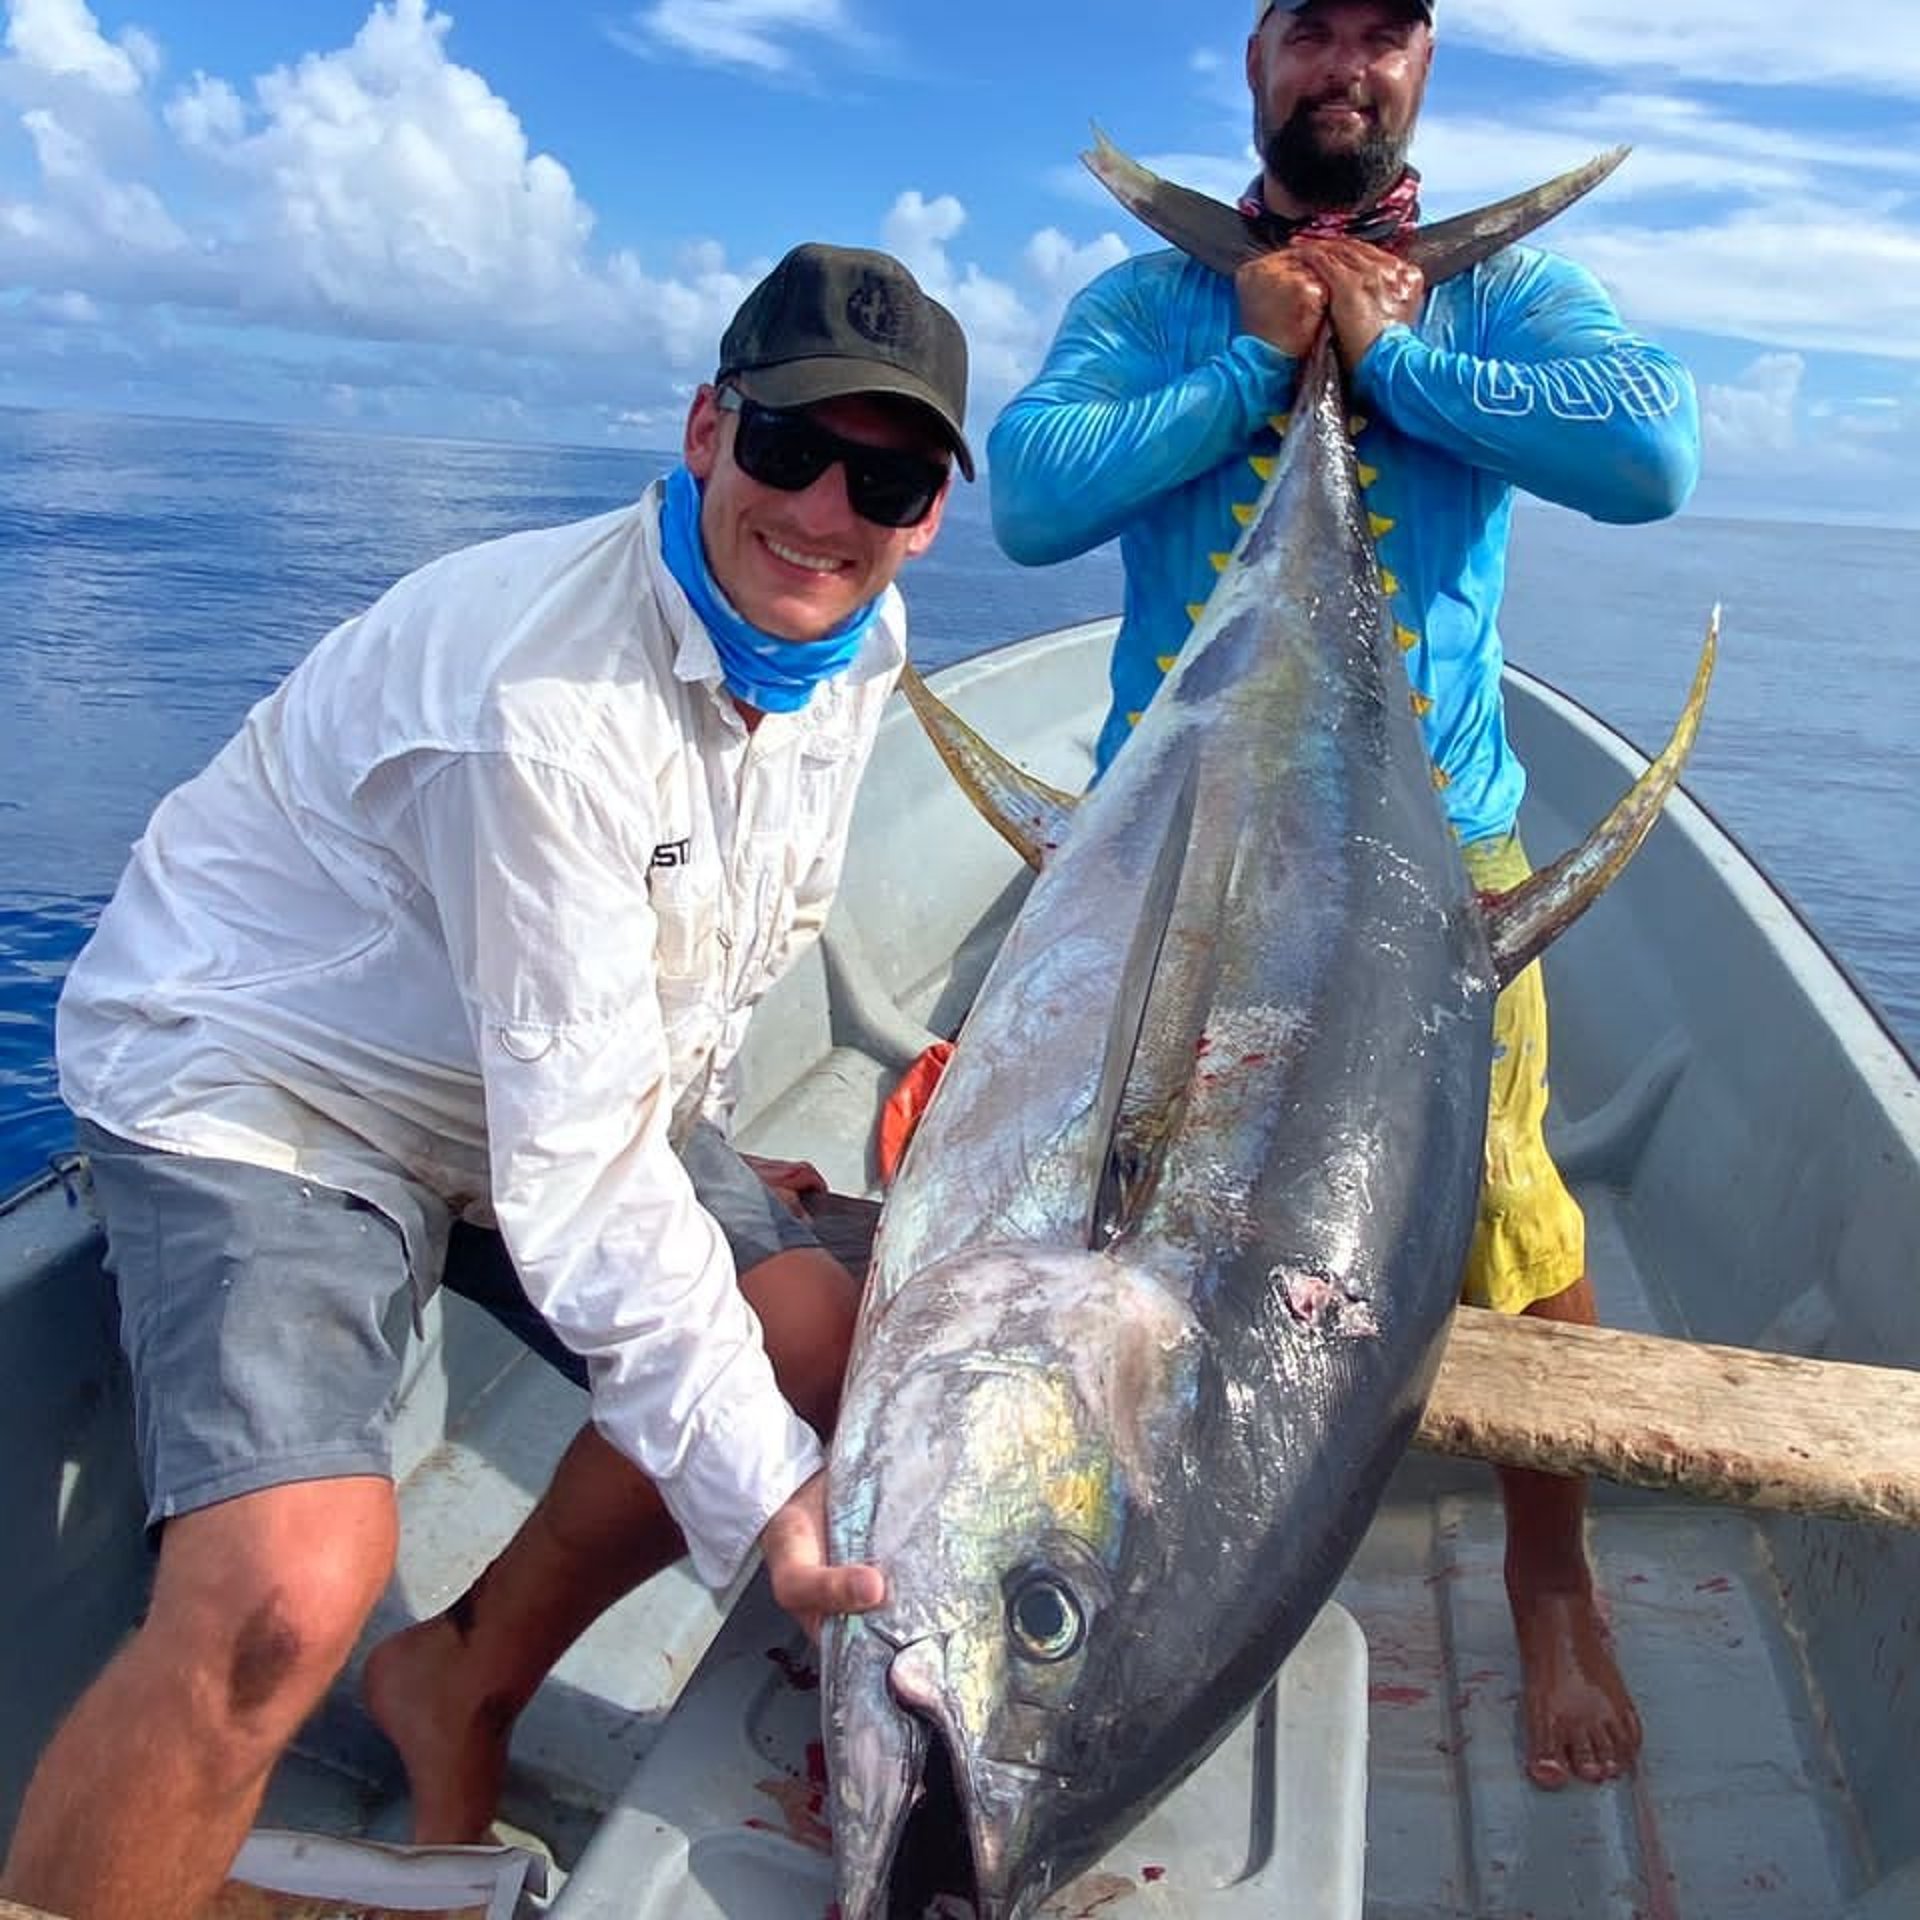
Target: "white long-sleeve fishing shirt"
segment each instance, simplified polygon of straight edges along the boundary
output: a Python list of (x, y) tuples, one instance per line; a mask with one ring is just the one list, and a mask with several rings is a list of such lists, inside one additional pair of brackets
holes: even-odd
[(630, 510), (464, 550), (422, 569), (327, 637), (204, 771), (162, 801), (62, 995), (56, 1032), (63, 1095), (79, 1115), (149, 1147), (274, 1167), (369, 1200), (400, 1226), (418, 1288), (436, 1285), (453, 1217), (497, 1222), (533, 1303), (589, 1365), (596, 1424), (655, 1481), (709, 1584), (730, 1580), (769, 1518), (822, 1463), (818, 1442), (781, 1396), (719, 1228), (697, 1203), (671, 1142), (697, 1114), (727, 1124), (734, 1064), (754, 1002), (822, 927), (839, 874), (856, 786), (904, 654), (904, 609), (892, 589), (855, 665), (793, 715), (767, 714), (750, 734), (725, 691), (714, 646), (659, 557), (657, 487)]

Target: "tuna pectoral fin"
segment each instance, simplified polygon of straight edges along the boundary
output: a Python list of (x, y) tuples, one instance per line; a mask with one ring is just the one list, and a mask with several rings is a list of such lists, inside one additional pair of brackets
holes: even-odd
[(1045, 784), (1003, 756), (936, 696), (909, 663), (903, 670), (900, 685), (935, 750), (980, 814), (1037, 871), (1063, 838), (1077, 804), (1076, 797)]
[[(1081, 157), (1090, 170), (1144, 225), (1202, 264), (1230, 277), (1249, 260), (1276, 249), (1271, 241), (1260, 239), (1238, 209), (1161, 179), (1117, 149), (1096, 129), (1096, 148)], [(1410, 237), (1400, 249), (1423, 269), (1430, 286), (1448, 280), (1546, 224), (1606, 179), (1624, 160), (1629, 150), (1621, 146), (1530, 191), (1424, 229)]]
[(1525, 968), (1605, 891), (1645, 840), (1675, 785), (1698, 731), (1717, 654), (1721, 611), (1714, 610), (1690, 696), (1664, 752), (1584, 843), (1508, 894), (1482, 899), (1487, 933), (1498, 977), (1503, 986)]

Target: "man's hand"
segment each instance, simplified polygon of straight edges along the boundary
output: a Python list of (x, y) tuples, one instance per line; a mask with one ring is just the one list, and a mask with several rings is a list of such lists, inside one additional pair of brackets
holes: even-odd
[(1242, 266), (1236, 274), (1240, 331), (1259, 337), (1295, 359), (1303, 358), (1312, 346), (1329, 311), (1329, 288), (1314, 266), (1298, 250), (1290, 249), (1261, 255)]
[(1414, 325), (1422, 311), (1428, 286), (1420, 267), (1381, 248), (1345, 236), (1295, 240), (1291, 248), (1326, 287), (1337, 347), (1348, 372), (1355, 370), (1389, 326), (1396, 324)]
[(817, 1643), (825, 1616), (868, 1612), (884, 1603), (886, 1593), (884, 1577), (877, 1568), (861, 1565), (830, 1565), (827, 1559), (826, 1475), (824, 1470), (806, 1482), (764, 1526), (759, 1540), (776, 1601), (802, 1625), (810, 1640)]
[(827, 1181), (810, 1162), (772, 1159), (743, 1153), (742, 1159), (782, 1201), (789, 1211), (802, 1218), (807, 1217), (802, 1195), (827, 1191)]

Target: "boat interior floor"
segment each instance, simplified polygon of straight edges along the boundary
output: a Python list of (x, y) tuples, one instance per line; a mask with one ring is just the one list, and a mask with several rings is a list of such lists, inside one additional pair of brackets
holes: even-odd
[[(1618, 1653), (1646, 1723), (1646, 1755), (1633, 1779), (1605, 1789), (1536, 1790), (1522, 1775), (1518, 1662), (1502, 1582), (1503, 1518), (1491, 1471), (1417, 1454), (1404, 1466), (1338, 1596), (1366, 1634), (1370, 1691), (1365, 1915), (1372, 1920), (1678, 1920), (1834, 1920), (1871, 1876), (1846, 1786), (1761, 1528), (1744, 1514), (1597, 1487), (1591, 1513), (1591, 1549)], [(677, 1695), (721, 1625), (725, 1609), (677, 1569), (615, 1608), (563, 1661), (518, 1725), (503, 1810), (506, 1837), (536, 1836), (564, 1874), (657, 1738)], [(583, 1396), (488, 1325), (450, 1324), (448, 1347), (485, 1386), (404, 1483), (402, 1565), (365, 1642), (447, 1605), (483, 1567), (527, 1509), (584, 1412)], [(404, 1783), (394, 1754), (359, 1706), (356, 1661), (272, 1782), (264, 1824), (406, 1839)], [(1685, 1331), (1657, 1280), (1636, 1268), (1612, 1189), (1585, 1187), (1593, 1268), (1605, 1318), (1640, 1331)]]

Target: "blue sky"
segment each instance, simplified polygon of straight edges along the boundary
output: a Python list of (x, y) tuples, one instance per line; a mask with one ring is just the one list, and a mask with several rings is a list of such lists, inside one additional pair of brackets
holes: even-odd
[[(960, 313), (972, 339), (980, 423), (1037, 364), (1066, 299), (1103, 266), (1149, 243), (1077, 167), (1091, 120), (1157, 169), (1224, 196), (1252, 172), (1242, 60), (1245, 0), (920, 4), (920, 0), (540, 0), (300, 0), (0, 0), (0, 404), (166, 412), (453, 435), (668, 447), (739, 296), (791, 242), (809, 237), (890, 247)], [(1690, 0), (1442, 0), (1440, 52), (1416, 151), (1435, 214), (1500, 196), (1623, 140), (1637, 148), (1625, 171), (1551, 237), (1603, 275), (1633, 323), (1681, 351), (1699, 375), (1710, 439), (1703, 509), (1920, 523), (1920, 34), (1907, 0)]]

